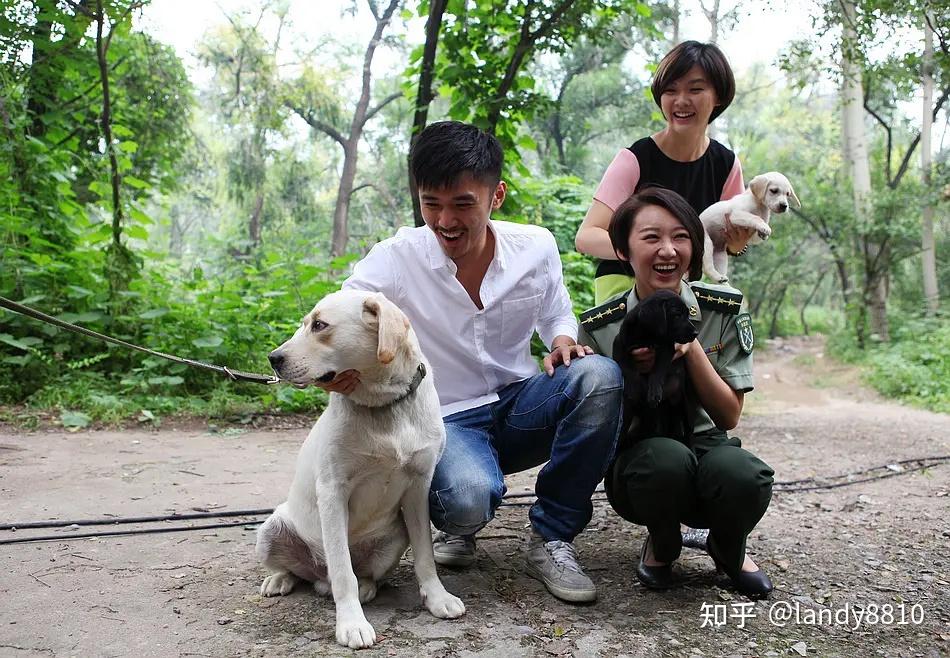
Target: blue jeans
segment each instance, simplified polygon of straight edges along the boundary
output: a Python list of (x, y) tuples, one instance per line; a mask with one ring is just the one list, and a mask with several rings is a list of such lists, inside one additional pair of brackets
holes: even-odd
[(472, 535), (490, 522), (505, 492), (504, 475), (522, 471), (548, 461), (538, 475), (535, 491), (537, 498), (528, 515), (533, 527), (545, 540), (571, 541), (587, 525), (592, 515), (591, 496), (614, 456), (621, 420), (622, 377), (616, 362), (603, 356), (591, 355), (572, 360), (570, 367), (558, 366), (553, 377), (542, 373), (499, 390), (499, 401), (450, 415), (444, 419), (447, 438), (445, 451), (436, 467), (429, 495), (431, 520), (437, 528), (454, 535)]

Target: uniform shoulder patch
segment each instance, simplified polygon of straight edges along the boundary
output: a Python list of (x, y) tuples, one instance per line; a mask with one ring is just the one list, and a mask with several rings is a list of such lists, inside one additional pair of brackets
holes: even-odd
[(712, 310), (731, 315), (738, 315), (742, 306), (743, 296), (741, 292), (733, 288), (725, 286), (714, 286), (693, 282), (690, 286), (701, 308)]
[(742, 350), (747, 354), (752, 354), (754, 346), (754, 337), (751, 316), (747, 313), (742, 313), (736, 319), (736, 326), (738, 337), (738, 343)]
[(583, 312), (580, 316), (580, 322), (584, 329), (588, 332), (620, 319), (625, 316), (627, 308), (626, 301), (626, 295), (610, 300), (598, 306)]

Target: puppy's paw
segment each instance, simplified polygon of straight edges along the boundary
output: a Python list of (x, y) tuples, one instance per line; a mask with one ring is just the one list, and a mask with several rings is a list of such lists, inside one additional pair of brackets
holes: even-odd
[(757, 233), (760, 239), (765, 240), (769, 239), (772, 233), (771, 228), (767, 225), (766, 225), (758, 229)]
[(339, 644), (354, 649), (366, 648), (373, 645), (376, 640), (376, 635), (372, 626), (361, 613), (358, 617), (354, 617), (346, 619), (338, 619), (336, 626), (336, 639)]
[(462, 616), (465, 612), (465, 606), (461, 600), (447, 591), (443, 588), (439, 591), (427, 591), (420, 589), (420, 593), (427, 608), (432, 615), (438, 618), (445, 619), (453, 619)]
[(264, 579), (260, 588), (260, 594), (265, 597), (280, 596), (289, 594), (293, 589), (298, 579), (292, 574), (288, 572), (278, 572), (268, 576)]
[(377, 583), (370, 579), (359, 579), (359, 592), (358, 597), (361, 604), (366, 603), (374, 599), (377, 593)]
[(718, 281), (719, 284), (723, 284), (728, 282), (728, 277), (724, 276), (721, 275)]

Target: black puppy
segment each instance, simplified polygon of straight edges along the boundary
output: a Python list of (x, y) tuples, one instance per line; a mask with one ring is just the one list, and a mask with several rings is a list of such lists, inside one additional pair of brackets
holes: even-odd
[[(687, 306), (678, 295), (670, 291), (661, 290), (641, 301), (627, 314), (613, 343), (613, 358), (621, 367), (624, 383), (623, 423), (621, 437), (623, 444), (637, 439), (660, 436), (679, 439), (689, 444), (692, 437), (692, 426), (686, 403), (686, 376), (685, 365), (682, 359), (674, 361), (675, 343), (689, 343), (698, 335), (690, 320)], [(630, 351), (644, 347), (653, 348), (655, 355), (654, 367), (650, 372), (641, 374), (635, 368)]]

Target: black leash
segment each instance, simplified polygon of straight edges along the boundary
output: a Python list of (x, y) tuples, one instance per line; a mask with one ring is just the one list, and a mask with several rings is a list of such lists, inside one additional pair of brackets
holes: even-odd
[(277, 376), (251, 373), (231, 369), (226, 366), (221, 366), (171, 355), (139, 346), (61, 320), (0, 296), (0, 306), (16, 313), (77, 333), (175, 362), (223, 374), (236, 381), (243, 381), (261, 384), (275, 384), (281, 381)]

